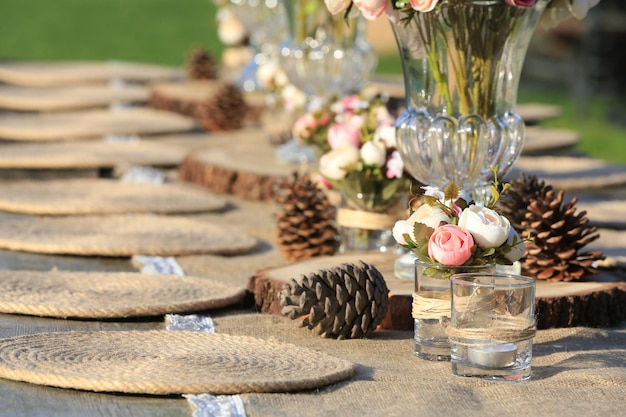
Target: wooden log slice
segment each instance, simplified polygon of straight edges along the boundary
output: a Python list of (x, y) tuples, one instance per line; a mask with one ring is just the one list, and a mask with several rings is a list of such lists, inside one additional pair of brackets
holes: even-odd
[(207, 131), (232, 130), (240, 128), (250, 122), (258, 122), (263, 112), (264, 103), (262, 97), (257, 94), (241, 92), (232, 85), (224, 80), (211, 79), (209, 80), (191, 80), (183, 82), (177, 82), (161, 83), (152, 85), (150, 91), (149, 106), (161, 110), (165, 110), (196, 118)]
[(247, 130), (234, 133), (224, 133), (216, 134), (212, 146), (194, 151), (184, 159), (179, 168), (179, 176), (181, 180), (197, 183), (207, 187), (216, 193), (233, 194), (248, 199), (261, 201), (270, 200), (275, 196), (277, 184), (295, 171), (301, 168), (300, 165), (280, 160), (276, 154), (276, 148), (270, 145), (266, 139), (265, 134), (256, 130)]
[[(310, 273), (348, 263), (358, 264), (359, 260), (374, 266), (383, 274), (390, 292), (389, 310), (385, 319), (379, 327), (386, 329), (413, 331), (413, 320), (411, 316), (413, 281), (401, 280), (396, 278), (393, 273), (393, 263), (397, 256), (378, 253), (358, 253), (316, 258), (287, 265), (266, 268), (258, 271), (249, 281), (248, 288), (253, 293), (256, 306), (260, 311), (280, 315), (282, 309), (278, 295), (287, 281)], [(626, 280), (600, 282), (557, 282), (537, 281), (536, 298), (536, 315), (539, 329), (582, 326), (603, 327), (616, 325), (626, 319)], [(616, 276), (599, 276), (599, 279), (616, 279)]]

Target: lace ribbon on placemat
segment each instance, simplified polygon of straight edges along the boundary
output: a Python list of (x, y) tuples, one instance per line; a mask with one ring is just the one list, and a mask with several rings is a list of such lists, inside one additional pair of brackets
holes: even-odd
[[(237, 395), (224, 395), (218, 396), (207, 394), (192, 395), (192, 394), (183, 395), (192, 406), (194, 410), (193, 417), (246, 417), (245, 410), (241, 398)], [(211, 317), (207, 315), (189, 315), (167, 314), (165, 317), (166, 329), (170, 331), (202, 331), (210, 333), (215, 333), (215, 329)], [(171, 274), (181, 276), (185, 275), (183, 269), (173, 257), (165, 257), (137, 255), (133, 258), (142, 265), (141, 272), (150, 273)]]

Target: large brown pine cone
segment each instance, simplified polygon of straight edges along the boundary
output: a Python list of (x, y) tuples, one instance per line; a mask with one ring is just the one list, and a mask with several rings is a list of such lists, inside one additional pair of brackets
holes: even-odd
[(196, 117), (203, 128), (209, 131), (221, 131), (234, 130), (243, 127), (245, 121), (248, 116), (248, 107), (242, 92), (234, 85), (230, 83), (225, 83), (218, 88), (214, 95), (197, 104), (195, 112)]
[(284, 288), (279, 295), (283, 313), (293, 320), (306, 315), (301, 324), (311, 330), (316, 329), (318, 334), (326, 338), (349, 339), (369, 336), (383, 320), (387, 312), (389, 303), (388, 295), (389, 291), (382, 275), (376, 268), (361, 261), (359, 267), (352, 264), (343, 264), (329, 270), (323, 270), (292, 280)]
[(336, 253), (338, 246), (337, 230), (334, 224), (335, 214), (335, 209), (324, 194), (308, 175), (299, 176), (295, 172), (292, 177), (284, 181), (280, 186), (276, 196), (276, 201), (281, 205), (277, 217), (277, 245), (284, 257), (290, 260), (302, 260), (317, 256), (332, 255)]
[(546, 192), (552, 189), (552, 185), (546, 185), (544, 180), (539, 180), (535, 175), (526, 176), (523, 172), (518, 180), (509, 181), (510, 186), (501, 197), (498, 205), (503, 215), (508, 219), (515, 230), (519, 232), (523, 230), (522, 224), (525, 219), (526, 213), (531, 202), (535, 198), (539, 195), (545, 195)]
[(554, 281), (569, 281), (585, 279), (599, 272), (594, 266), (595, 261), (604, 259), (604, 255), (599, 251), (580, 252), (585, 246), (599, 238), (596, 227), (590, 225), (585, 211), (576, 213), (576, 197), (567, 203), (563, 203), (564, 191), (556, 192), (550, 189), (536, 196), (531, 202), (522, 225), (525, 234), (529, 233), (532, 241), (527, 243), (527, 249), (522, 265), (525, 274), (538, 279)]

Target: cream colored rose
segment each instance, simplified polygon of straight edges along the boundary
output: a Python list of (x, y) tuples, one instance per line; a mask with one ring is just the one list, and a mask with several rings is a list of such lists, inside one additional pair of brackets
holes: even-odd
[(429, 204), (423, 204), (416, 210), (410, 216), (407, 221), (412, 225), (416, 222), (422, 223), (431, 228), (435, 229), (439, 227), (443, 223), (449, 223), (451, 219), (444, 211), (437, 207), (428, 205)]
[(360, 152), (358, 148), (349, 144), (345, 144), (328, 152), (320, 157), (319, 164), (319, 170), (322, 175), (331, 180), (342, 180), (347, 174), (346, 168), (357, 163), (360, 157)]
[[(344, 12), (350, 5), (352, 1), (353, 0), (324, 0), (327, 7), (331, 14), (338, 14)], [(290, 1), (294, 1), (292, 0), (287, 0)]]
[(512, 249), (504, 255), (510, 262), (515, 262), (525, 255), (526, 245), (513, 227), (511, 227), (506, 243)]
[(508, 220), (491, 209), (476, 205), (471, 205), (462, 212), (459, 218), (458, 225), (470, 232), (473, 236), (475, 241), (478, 246), (484, 249), (498, 247), (505, 243), (509, 235), (511, 226)]
[(365, 164), (370, 165), (381, 167), (385, 165), (386, 161), (386, 148), (384, 143), (372, 141), (368, 141), (362, 146), (360, 150), (361, 158)]

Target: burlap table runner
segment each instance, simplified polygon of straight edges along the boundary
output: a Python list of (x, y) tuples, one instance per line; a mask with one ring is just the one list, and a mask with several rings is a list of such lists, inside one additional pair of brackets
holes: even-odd
[(327, 416), (331, 415), (403, 417), (410, 416), (430, 417), (453, 416), (475, 417), (496, 416), (613, 416), (622, 415), (626, 405), (626, 323), (615, 329), (570, 328), (538, 331), (535, 340), (531, 381), (520, 383), (500, 383), (452, 377), (449, 363), (424, 361), (414, 357), (413, 350), (412, 332), (385, 331), (377, 332), (369, 339), (337, 341), (321, 338), (283, 317), (251, 314), (229, 315), (212, 315), (217, 333), (249, 335), (262, 338), (275, 337), (281, 340), (319, 350), (334, 356), (351, 360), (357, 364), (357, 373), (351, 380), (314, 393), (288, 394), (242, 394), (247, 417), (268, 416)]

